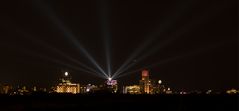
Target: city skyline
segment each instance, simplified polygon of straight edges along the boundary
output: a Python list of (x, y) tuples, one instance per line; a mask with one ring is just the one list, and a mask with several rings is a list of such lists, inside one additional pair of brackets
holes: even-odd
[(201, 90), (189, 90), (181, 89), (177, 90), (167, 85), (167, 81), (161, 80), (154, 80), (156, 79), (150, 77), (150, 73), (148, 69), (143, 69), (141, 72), (141, 79), (138, 80), (138, 83), (134, 84), (129, 84), (125, 85), (119, 84), (119, 82), (113, 78), (109, 78), (102, 83), (100, 84), (90, 84), (93, 82), (91, 82), (87, 84), (83, 84), (76, 82), (72, 81), (72, 77), (69, 72), (64, 72), (61, 77), (58, 78), (57, 83), (53, 85), (49, 88), (44, 87), (40, 87), (36, 85), (31, 86), (23, 85), (13, 86), (9, 84), (0, 84), (0, 95), (26, 95), (47, 94), (52, 95), (63, 94), (67, 95), (72, 94), (81, 95), (85, 95), (89, 94), (92, 95), (97, 94), (95, 95), (101, 94), (130, 95), (184, 95), (213, 95), (217, 94), (219, 95), (228, 94), (232, 95), (234, 94), (238, 94), (239, 92), (236, 88), (233, 88), (225, 90), (217, 90), (213, 89)]
[(82, 84), (101, 84), (110, 77), (117, 80), (122, 85), (132, 85), (138, 83), (141, 78), (140, 76), (143, 69), (149, 69), (151, 79), (166, 81), (166, 84), (176, 90), (205, 90), (209, 89), (224, 90), (234, 88), (238, 88), (237, 59), (238, 55), (237, 40), (237, 24), (236, 4), (232, 1), (226, 1), (206, 2), (198, 0), (192, 1), (143, 1), (111, 1), (107, 0), (97, 1), (58, 1), (36, 0), (34, 1), (17, 1), (13, 3), (8, 1), (3, 1), (0, 6), (2, 6), (0, 22), (0, 38), (1, 36), (0, 47), (1, 52), (0, 59), (0, 84), (24, 85), (29, 84), (45, 87), (50, 87), (54, 85), (56, 81), (64, 72), (68, 72), (74, 77), (72, 81)]

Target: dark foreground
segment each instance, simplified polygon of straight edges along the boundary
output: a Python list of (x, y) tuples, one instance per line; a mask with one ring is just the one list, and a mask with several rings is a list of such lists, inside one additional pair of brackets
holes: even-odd
[(116, 111), (114, 110), (121, 111), (238, 111), (238, 95), (114, 95), (110, 94), (90, 95), (73, 95), (45, 94), (43, 95), (36, 95), (16, 96), (12, 96), (0, 95), (0, 102), (1, 104), (0, 111), (46, 111), (44, 110), (51, 111), (59, 110), (70, 111), (87, 111), (91, 110), (100, 111)]

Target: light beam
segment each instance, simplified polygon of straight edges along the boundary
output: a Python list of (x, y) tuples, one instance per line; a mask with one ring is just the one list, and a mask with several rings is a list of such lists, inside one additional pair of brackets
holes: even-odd
[(47, 14), (50, 18), (50, 19), (54, 24), (58, 26), (58, 27), (65, 36), (72, 44), (78, 48), (80, 52), (82, 52), (85, 56), (99, 71), (106, 77), (108, 77), (108, 76), (105, 72), (99, 65), (96, 61), (88, 52), (80, 43), (70, 30), (64, 26), (62, 22), (58, 19), (54, 12), (45, 4), (44, 5), (41, 1), (37, 0), (35, 1), (39, 2), (37, 3), (41, 5), (41, 9), (44, 9), (44, 12), (47, 12)]
[(109, 6), (105, 0), (101, 0), (99, 1), (100, 3), (100, 8), (99, 12), (100, 11), (99, 13), (101, 26), (101, 33), (104, 40), (103, 44), (104, 43), (105, 54), (106, 60), (107, 72), (108, 76), (111, 76), (111, 69), (112, 71), (111, 64), (111, 51), (110, 46), (111, 48), (111, 42), (110, 37), (111, 39), (110, 35), (111, 37), (109, 25), (108, 21), (109, 23), (108, 9), (109, 11), (108, 6)]
[(100, 73), (88, 66), (83, 63), (82, 63), (78, 60), (73, 58), (60, 50), (48, 44), (42, 40), (36, 38), (32, 38), (32, 35), (31, 35), (20, 30), (16, 30), (17, 32), (23, 34), (25, 38), (26, 37), (28, 39), (29, 39), (33, 42), (44, 47), (49, 50), (49, 48), (52, 52), (53, 51), (58, 54), (77, 64), (91, 71), (100, 75), (101, 75)]
[(192, 52), (189, 52), (185, 54), (170, 58), (166, 59), (163, 60), (157, 63), (156, 63), (149, 65), (146, 66), (135, 70), (124, 73), (116, 77), (115, 78), (115, 79), (118, 78), (125, 76), (129, 74), (135, 73), (140, 71), (146, 68), (149, 68), (156, 67), (156, 66), (168, 63), (178, 60), (188, 57), (198, 55), (198, 54), (207, 52), (219, 47), (223, 46), (225, 44), (230, 42), (230, 40), (227, 41), (219, 42), (215, 44), (209, 46), (203, 47), (198, 48), (197, 50), (193, 50)]
[[(194, 17), (198, 19), (193, 19), (186, 24), (185, 24), (173, 33), (171, 34), (169, 38), (171, 39), (166, 40), (163, 42), (154, 47), (150, 50), (147, 52), (145, 52), (146, 54), (138, 58), (135, 59), (139, 62), (150, 56), (155, 53), (159, 50), (162, 49), (171, 43), (172, 43), (177, 40), (184, 34), (189, 31), (188, 29), (192, 30), (193, 28), (193, 26), (197, 26), (201, 24), (203, 21), (207, 20), (208, 16), (212, 13), (210, 12), (214, 12), (216, 10), (212, 7), (208, 7), (214, 9), (209, 11), (207, 10), (204, 11), (206, 12), (202, 12), (200, 16), (200, 14), (196, 17)], [(135, 65), (137, 63), (133, 63), (129, 64), (122, 70), (117, 73), (114, 77), (119, 75), (120, 74), (124, 72)]]
[[(138, 59), (136, 57), (149, 45), (153, 43), (153, 42), (156, 38), (157, 37), (161, 35), (161, 33), (165, 32), (165, 30), (169, 30), (171, 26), (177, 22), (177, 19), (180, 19), (178, 18), (184, 14), (181, 14), (187, 12), (187, 8), (188, 10), (190, 7), (186, 7), (186, 5), (188, 6), (188, 4), (192, 4), (192, 3), (190, 0), (189, 3), (183, 3), (186, 4), (184, 5), (177, 5), (181, 7), (176, 7), (178, 12), (171, 15), (167, 15), (167, 18), (164, 18), (164, 22), (160, 22), (162, 23), (160, 24), (158, 29), (157, 27), (154, 32), (150, 33), (147, 38), (151, 38), (149, 39), (138, 47), (128, 58), (120, 67), (120, 68), (116, 70), (116, 71), (113, 75), (113, 77), (118, 76), (118, 75), (126, 70), (131, 67), (135, 65), (135, 63), (128, 64), (134, 59), (137, 59), (135, 60), (140, 61), (149, 55), (151, 55), (153, 52), (159, 50), (156, 48), (154, 48), (152, 52), (150, 52), (145, 55), (144, 55)], [(158, 45), (161, 46), (161, 44)]]

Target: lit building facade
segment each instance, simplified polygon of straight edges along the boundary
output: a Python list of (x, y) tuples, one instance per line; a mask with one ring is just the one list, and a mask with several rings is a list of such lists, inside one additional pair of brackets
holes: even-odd
[(80, 93), (83, 93), (81, 94), (86, 93), (93, 93), (101, 89), (98, 87), (98, 86), (90, 84), (86, 84), (88, 85), (81, 85), (80, 89)]
[(80, 85), (78, 84), (74, 84), (70, 83), (68, 84), (62, 83), (64, 84), (60, 83), (57, 85), (56, 92), (61, 93), (74, 93), (72, 94), (80, 93)]
[(72, 83), (71, 83), (70, 79), (71, 79), (69, 75), (68, 76), (68, 72), (65, 72), (65, 74), (63, 78), (62, 78), (60, 82), (56, 87), (56, 92), (59, 93), (74, 93), (72, 94), (80, 93), (80, 84)]
[(107, 89), (111, 90), (112, 93), (116, 93), (118, 90), (118, 85), (117, 80), (109, 79), (106, 81)]
[(11, 87), (13, 86), (8, 85), (4, 84), (6, 85), (1, 85), (0, 83), (0, 94), (9, 94), (13, 88)]
[(126, 94), (141, 94), (140, 90), (140, 86), (138, 85), (133, 85), (131, 86), (125, 86), (123, 89), (123, 93)]
[(150, 90), (152, 90), (152, 86), (151, 82), (149, 78), (149, 71), (147, 70), (143, 70), (142, 73), (142, 80), (141, 78), (139, 85), (140, 83), (140, 92), (143, 94), (149, 94), (153, 91)]

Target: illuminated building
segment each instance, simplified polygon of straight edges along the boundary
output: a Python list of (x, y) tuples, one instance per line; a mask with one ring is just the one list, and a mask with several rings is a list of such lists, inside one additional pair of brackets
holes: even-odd
[(166, 91), (166, 87), (161, 83), (163, 83), (162, 80), (158, 80), (158, 83), (154, 85), (153, 86), (153, 93), (156, 94), (161, 94), (166, 93), (167, 89)]
[(212, 92), (212, 90), (208, 90), (207, 89), (206, 94), (211, 94)]
[(65, 83), (59, 83), (57, 87), (56, 92), (61, 93), (71, 93), (75, 94), (80, 92), (79, 84)]
[(98, 87), (98, 86), (90, 84), (85, 85), (87, 86), (82, 86), (81, 84), (81, 91), (79, 92), (84, 93), (93, 93), (101, 89)]
[(172, 92), (171, 88), (167, 88), (166, 92), (164, 93), (168, 94), (172, 94)]
[(27, 86), (23, 86), (23, 87), (18, 89), (17, 91), (17, 95), (18, 94), (22, 95), (29, 94), (29, 92), (26, 87)]
[(70, 79), (71, 79), (68, 73), (69, 72), (65, 72), (65, 74), (63, 78), (62, 77), (60, 82), (56, 87), (56, 92), (59, 93), (74, 93), (72, 94), (80, 93), (80, 85), (75, 83), (71, 83)]
[(34, 92), (38, 91), (37, 90), (36, 86), (34, 86), (33, 89)]
[(3, 94), (9, 94), (12, 89), (12, 86), (8, 85), (0, 85), (0, 93)]
[(229, 89), (231, 90), (227, 90), (226, 93), (229, 94), (234, 94), (239, 93), (239, 91), (238, 91), (235, 89)]
[(151, 82), (149, 78), (149, 71), (147, 70), (143, 70), (142, 73), (142, 79), (140, 81), (140, 92), (144, 94), (150, 94), (151, 92), (152, 87)]
[(112, 93), (116, 93), (118, 91), (118, 87), (117, 83), (118, 85), (117, 80), (113, 80), (112, 78), (108, 78), (107, 82), (106, 80), (107, 89), (111, 90)]
[(131, 86), (125, 86), (123, 89), (123, 93), (126, 94), (141, 94), (140, 90), (140, 86), (138, 85), (133, 85)]
[(80, 88), (80, 93), (81, 93), (84, 94), (82, 93), (87, 93), (87, 89), (86, 86), (82, 86), (82, 84)]

